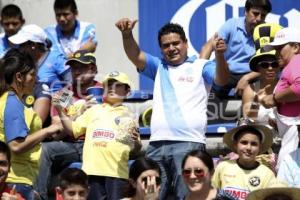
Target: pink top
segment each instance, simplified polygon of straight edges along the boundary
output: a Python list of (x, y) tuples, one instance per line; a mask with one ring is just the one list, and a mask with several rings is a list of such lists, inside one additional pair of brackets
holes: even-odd
[[(283, 70), (280, 79), (277, 84), (275, 88), (275, 93), (277, 93), (285, 90), (285, 89), (290, 87), (292, 91), (300, 97), (300, 54), (296, 54), (298, 55), (293, 56), (291, 60), (286, 66)], [(285, 116), (292, 117), (300, 116), (300, 101), (296, 101), (294, 102), (281, 103), (277, 106), (278, 110), (278, 113)]]

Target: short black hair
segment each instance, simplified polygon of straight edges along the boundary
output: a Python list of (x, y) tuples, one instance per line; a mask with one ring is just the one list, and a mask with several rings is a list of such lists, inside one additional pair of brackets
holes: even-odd
[(172, 33), (177, 33), (184, 42), (188, 41), (187, 40), (184, 30), (182, 26), (176, 23), (168, 23), (166, 24), (159, 30), (158, 35), (158, 40), (160, 48), (161, 46), (161, 38), (164, 34), (165, 35)]
[(54, 5), (54, 10), (61, 9), (63, 9), (70, 8), (73, 13), (77, 12), (77, 6), (75, 0), (55, 0)]
[(82, 170), (77, 168), (67, 168), (60, 174), (59, 179), (59, 187), (63, 190), (67, 189), (70, 186), (74, 184), (79, 185), (87, 189), (88, 189), (88, 177), (86, 173)]
[(21, 20), (24, 20), (23, 17), (22, 11), (21, 10), (17, 5), (13, 4), (9, 4), (5, 6), (4, 6), (1, 11), (1, 19), (5, 18), (6, 17), (17, 17)]
[(259, 7), (266, 11), (268, 13), (272, 11), (272, 6), (269, 0), (247, 0), (245, 4), (245, 8), (247, 12), (248, 11), (252, 8), (255, 7)]
[(1, 141), (0, 142), (0, 153), (4, 153), (2, 154), (6, 155), (8, 161), (10, 162), (11, 158), (11, 152), (9, 147), (5, 142)]
[(233, 138), (235, 140), (233, 141), (238, 141), (238, 140), (241, 136), (241, 135), (245, 133), (245, 132), (250, 133), (255, 135), (259, 138), (260, 142), (262, 142), (263, 136), (261, 132), (255, 128), (250, 126), (246, 126), (246, 127), (241, 129), (235, 134)]

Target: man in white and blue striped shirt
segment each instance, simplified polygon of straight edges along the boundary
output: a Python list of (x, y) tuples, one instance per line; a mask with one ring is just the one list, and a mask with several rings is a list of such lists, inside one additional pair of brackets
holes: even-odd
[(80, 50), (86, 50), (90, 52), (95, 52), (97, 44), (96, 33), (96, 29), (94, 25), (90, 23), (77, 20), (78, 11), (77, 6), (75, 0), (55, 0), (54, 4), (54, 8), (57, 24), (46, 27), (45, 31), (55, 47), (64, 54), (67, 58), (71, 56), (75, 51)]
[(216, 35), (214, 39), (214, 46), (216, 53), (217, 66), (206, 65), (207, 60), (197, 58), (197, 56), (193, 56), (189, 57), (187, 54), (188, 46), (186, 37), (183, 28), (177, 24), (169, 23), (161, 28), (158, 35), (159, 43), (163, 58), (156, 57), (142, 51), (137, 44), (132, 34), (132, 30), (136, 22), (125, 18), (118, 21), (116, 25), (122, 33), (124, 49), (128, 57), (135, 65), (139, 72), (155, 81), (154, 86), (153, 109), (151, 121), (151, 136), (149, 145), (146, 154), (160, 165), (162, 172), (162, 179), (160, 195), (160, 199), (165, 199), (172, 184), (173, 185), (175, 194), (175, 199), (181, 199), (185, 196), (187, 191), (181, 175), (181, 162), (186, 153), (192, 150), (197, 149), (205, 150), (205, 136), (207, 121), (207, 114), (206, 116), (208, 96), (211, 86), (214, 83), (221, 86), (226, 84), (229, 76), (229, 70), (224, 55), (226, 49), (226, 45), (224, 41)]

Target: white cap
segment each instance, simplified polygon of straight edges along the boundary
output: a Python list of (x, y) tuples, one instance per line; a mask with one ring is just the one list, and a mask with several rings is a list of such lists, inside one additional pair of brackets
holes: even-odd
[(12, 44), (18, 44), (16, 45), (22, 44), (28, 41), (36, 42), (37, 43), (41, 43), (47, 46), (47, 35), (42, 28), (34, 24), (29, 24), (31, 25), (26, 25), (22, 27), (18, 33), (8, 38), (10, 42), (14, 43)]
[(268, 44), (267, 46), (278, 46), (286, 44), (292, 42), (300, 43), (300, 29), (288, 27), (289, 28), (284, 28), (276, 32), (275, 36), (274, 41)]

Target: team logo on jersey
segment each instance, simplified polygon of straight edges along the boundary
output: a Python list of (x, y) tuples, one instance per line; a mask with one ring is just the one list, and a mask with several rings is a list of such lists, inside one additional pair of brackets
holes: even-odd
[(250, 185), (255, 187), (259, 185), (260, 183), (261, 182), (259, 177), (255, 176), (250, 178), (249, 177), (249, 181)]

